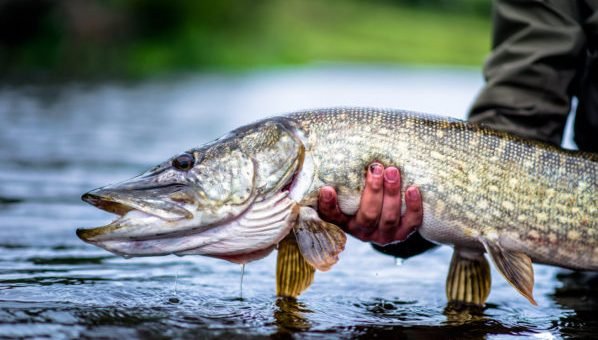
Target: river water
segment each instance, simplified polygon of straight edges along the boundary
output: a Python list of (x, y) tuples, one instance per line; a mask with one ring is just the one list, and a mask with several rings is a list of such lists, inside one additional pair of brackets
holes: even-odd
[(423, 338), (587, 337), (598, 335), (598, 277), (536, 264), (535, 296), (540, 306), (531, 306), (494, 271), (492, 290), (487, 307), (481, 315), (445, 313), (444, 282), (452, 249), (443, 246), (398, 265), (394, 258), (377, 253), (369, 245), (350, 238), (338, 264), (329, 272), (317, 274), (314, 285), (296, 301), (277, 300), (274, 294), (275, 254), (247, 265), (241, 286), (241, 266), (215, 259), (197, 256), (124, 259), (79, 241), (74, 229), (105, 224), (114, 217), (80, 201), (80, 195), (90, 189), (132, 177), (174, 154), (209, 141), (238, 126), (269, 115), (309, 108), (352, 105), (399, 108), (463, 117), (482, 82), (479, 71), (441, 68), (411, 69), (384, 66), (372, 67), (322, 65), (304, 68), (257, 71), (239, 74), (206, 74), (170, 77), (135, 83), (119, 82), (5, 86), (0, 89), (0, 337), (107, 338), (166, 337), (210, 338), (281, 337), (342, 338), (368, 337)]

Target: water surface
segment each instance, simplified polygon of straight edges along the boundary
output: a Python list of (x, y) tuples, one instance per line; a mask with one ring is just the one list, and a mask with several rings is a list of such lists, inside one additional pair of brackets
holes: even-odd
[(369, 245), (350, 238), (338, 264), (330, 272), (317, 274), (314, 285), (296, 301), (277, 299), (274, 295), (275, 254), (246, 266), (242, 292), (240, 284), (241, 266), (219, 260), (196, 256), (123, 259), (84, 243), (75, 236), (76, 227), (102, 225), (113, 217), (80, 201), (80, 194), (93, 188), (132, 177), (176, 153), (211, 140), (238, 126), (276, 113), (316, 107), (353, 105), (401, 108), (463, 117), (482, 80), (477, 70), (340, 67), (322, 66), (293, 70), (264, 71), (232, 75), (209, 74), (175, 77), (138, 83), (64, 84), (60, 85), (3, 87), (0, 93), (0, 337), (43, 337), (64, 338), (87, 337), (127, 338), (132, 337), (245, 337), (288, 336), (321, 338), (383, 336), (420, 338), (443, 337), (476, 338), (528, 337), (548, 338), (573, 336), (590, 337), (598, 333), (596, 276), (536, 265), (535, 295), (540, 307), (531, 306), (494, 271), (492, 291), (488, 306), (481, 315), (445, 313), (444, 282), (452, 249), (445, 246), (397, 265), (393, 258), (375, 252)]

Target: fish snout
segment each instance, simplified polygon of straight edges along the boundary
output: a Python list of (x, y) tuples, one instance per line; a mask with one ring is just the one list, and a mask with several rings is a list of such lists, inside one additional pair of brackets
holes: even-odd
[(95, 189), (84, 194), (81, 197), (82, 200), (98, 208), (121, 216), (125, 214), (134, 208), (130, 205), (119, 202), (116, 196), (110, 194), (111, 192), (102, 188), (98, 188), (100, 189)]
[(94, 229), (90, 229), (78, 228), (76, 230), (76, 235), (82, 240), (86, 242), (88, 242), (92, 240), (93, 238), (93, 234), (91, 231)]

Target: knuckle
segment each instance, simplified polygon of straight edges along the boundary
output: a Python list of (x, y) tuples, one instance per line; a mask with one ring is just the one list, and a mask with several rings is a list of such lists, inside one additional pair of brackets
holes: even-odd
[(373, 181), (371, 182), (370, 182), (367, 188), (369, 191), (375, 194), (381, 193), (383, 190), (384, 186), (382, 181)]
[(384, 208), (382, 211), (381, 217), (381, 221), (383, 221), (387, 223), (395, 224), (399, 222), (401, 218), (400, 214), (400, 210), (396, 208)]
[(381, 219), (380, 226), (382, 229), (387, 230), (391, 229), (395, 227), (399, 224), (399, 219), (393, 216), (394, 217), (388, 217)]
[(414, 203), (410, 203), (412, 204), (407, 204), (407, 209), (411, 212), (416, 213), (420, 213), (422, 209), (420, 204)]
[(423, 216), (422, 210), (423, 212), (423, 210), (420, 204), (415, 203), (411, 203), (407, 202), (406, 207), (405, 215), (420, 217)]
[(405, 219), (405, 227), (409, 229), (414, 229), (420, 226), (422, 222), (423, 221), (419, 218), (415, 217), (416, 218), (411, 218)]
[(369, 189), (374, 190), (381, 190), (383, 187), (384, 181), (382, 177), (378, 177), (370, 176), (367, 179), (366, 184)]
[(377, 211), (371, 210), (369, 210), (364, 212), (362, 218), (363, 222), (367, 224), (368, 225), (374, 224), (377, 221), (378, 215)]

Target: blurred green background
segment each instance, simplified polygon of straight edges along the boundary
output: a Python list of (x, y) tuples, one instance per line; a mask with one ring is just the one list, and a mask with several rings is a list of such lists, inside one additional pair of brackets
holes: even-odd
[(49, 77), (142, 77), (159, 74), (211, 69), (228, 70), (291, 65), (319, 62), (392, 63), (424, 65), (468, 65), (480, 67), (490, 48), (490, 0), (247, 0), (192, 1), (174, 0), (165, 1), (139, 0), (0, 0), (0, 78)]

